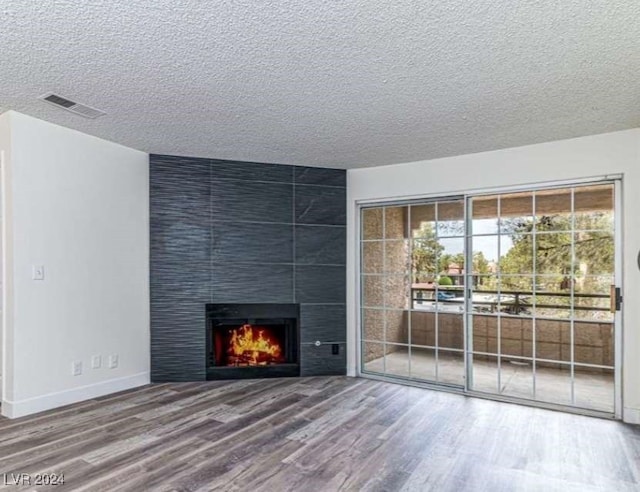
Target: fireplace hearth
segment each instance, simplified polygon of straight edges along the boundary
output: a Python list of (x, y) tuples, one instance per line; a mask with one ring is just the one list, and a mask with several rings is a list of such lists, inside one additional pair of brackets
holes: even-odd
[(230, 379), (299, 376), (300, 372), (299, 355), (299, 304), (226, 304), (207, 304), (206, 309), (207, 351), (206, 357), (207, 379)]

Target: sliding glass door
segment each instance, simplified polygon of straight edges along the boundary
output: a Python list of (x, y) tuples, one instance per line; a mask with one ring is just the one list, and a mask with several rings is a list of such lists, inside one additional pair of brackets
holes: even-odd
[(465, 386), (464, 341), (464, 326), (465, 304), (464, 292), (465, 210), (463, 199), (451, 199), (422, 204), (367, 208), (362, 210), (362, 270), (362, 369), (369, 373), (461, 387)]
[(614, 182), (452, 198), (361, 208), (361, 373), (384, 377), (447, 386), (471, 393), (614, 413), (616, 364), (616, 223)]
[(474, 197), (470, 199), (471, 219), (469, 223), (470, 245), (474, 258), (483, 263), (487, 260), (488, 268), (474, 268), (468, 322), (471, 334), (469, 360), (472, 368), (468, 388), (477, 391), (614, 413), (615, 314), (611, 312), (611, 286), (615, 284), (614, 184), (604, 184)]

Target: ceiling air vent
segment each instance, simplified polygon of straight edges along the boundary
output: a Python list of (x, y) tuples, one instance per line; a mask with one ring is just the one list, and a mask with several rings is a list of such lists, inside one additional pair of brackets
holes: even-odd
[(66, 110), (83, 117), (94, 119), (107, 114), (104, 112), (83, 104), (77, 103), (59, 95), (49, 93), (39, 97), (39, 98), (48, 103), (55, 106)]

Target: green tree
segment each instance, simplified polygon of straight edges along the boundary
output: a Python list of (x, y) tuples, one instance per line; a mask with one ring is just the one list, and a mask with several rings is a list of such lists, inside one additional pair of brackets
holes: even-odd
[[(450, 265), (455, 264), (466, 271), (465, 264), (465, 255), (461, 252), (456, 254), (445, 254), (441, 255), (439, 263), (441, 272), (446, 271)], [(489, 273), (489, 262), (481, 251), (473, 252), (473, 266), (472, 273), (477, 274), (484, 275)]]
[[(535, 278), (537, 292), (566, 293), (573, 289), (577, 293), (605, 293), (614, 267), (613, 214), (608, 212), (576, 213), (573, 220), (570, 215), (554, 215), (537, 217), (535, 224), (535, 236), (531, 234), (534, 229), (534, 219), (507, 219), (502, 221), (502, 227), (508, 230), (513, 243), (512, 248), (500, 257), (500, 270), (502, 275), (533, 273), (535, 265), (536, 274), (545, 276)], [(505, 289), (524, 290), (533, 290), (532, 279), (526, 276), (512, 277), (502, 277), (501, 288)], [(535, 301), (541, 304), (570, 305), (570, 297), (552, 297), (537, 296)], [(603, 307), (607, 299), (577, 298), (576, 303), (580, 306)], [(589, 311), (577, 312), (584, 317), (598, 316), (603, 313)], [(549, 310), (551, 316), (570, 314)]]
[(479, 275), (486, 275), (490, 273), (489, 266), (489, 261), (485, 257), (482, 251), (473, 252), (473, 269), (472, 273)]
[(438, 241), (432, 223), (424, 222), (416, 233), (413, 241), (412, 258), (412, 269), (415, 282), (420, 282), (433, 281), (439, 272), (438, 265), (438, 260), (444, 248)]
[(463, 253), (452, 254), (449, 253), (441, 255), (439, 263), (439, 272), (446, 272), (451, 264), (457, 264), (460, 268), (464, 268), (464, 262), (465, 258)]
[[(614, 250), (613, 236), (611, 228), (611, 214), (606, 212), (576, 213), (574, 225), (568, 215), (540, 216), (535, 226), (536, 233), (535, 240), (532, 234), (534, 224), (533, 219), (525, 220), (503, 221), (503, 225), (509, 232), (514, 246), (500, 258), (501, 274), (523, 274), (532, 273), (534, 265), (537, 274), (555, 275), (561, 278), (575, 276), (611, 274), (613, 270)], [(572, 246), (572, 229), (580, 232), (575, 233)], [(572, 261), (572, 254), (575, 254), (575, 262)], [(569, 283), (565, 288), (571, 287)]]

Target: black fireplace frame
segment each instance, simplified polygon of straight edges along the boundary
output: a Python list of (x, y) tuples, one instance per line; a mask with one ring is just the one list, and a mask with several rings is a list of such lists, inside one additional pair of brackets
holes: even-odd
[[(222, 304), (206, 304), (206, 350), (205, 361), (207, 380), (232, 379), (245, 379), (279, 377), (300, 377), (300, 311), (299, 304), (266, 304), (244, 303), (226, 303)], [(239, 326), (245, 323), (268, 326), (273, 324), (284, 325), (287, 331), (284, 352), (286, 363), (263, 366), (215, 366), (215, 360), (213, 335), (214, 327), (221, 326)]]

